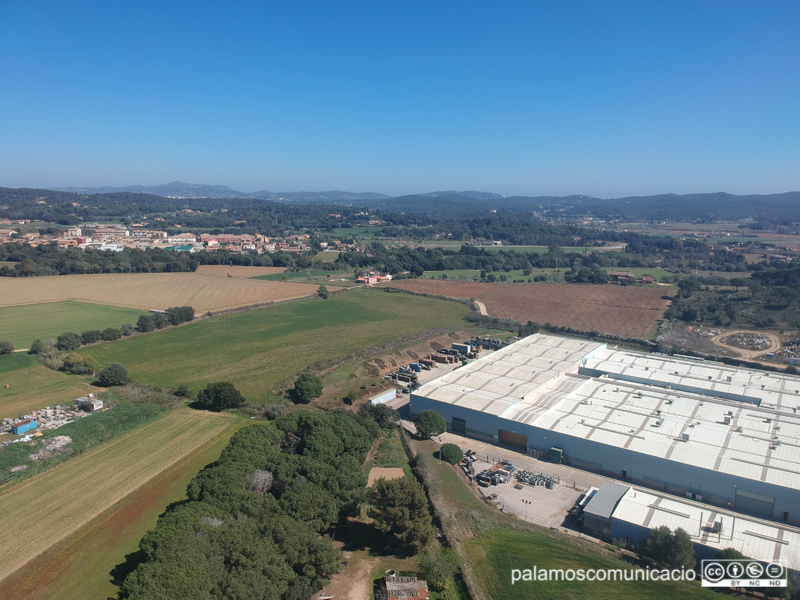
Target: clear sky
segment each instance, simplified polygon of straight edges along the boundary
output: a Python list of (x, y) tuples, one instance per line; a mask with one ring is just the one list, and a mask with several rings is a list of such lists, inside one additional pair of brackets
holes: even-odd
[(477, 189), (510, 195), (585, 194), (607, 197), (636, 194), (705, 192), (768, 193), (800, 189), (800, 1), (502, 0), (261, 1), (217, 2), (4, 1), (0, 0), (0, 187), (150, 185), (176, 180), (225, 185), (244, 191), (349, 190), (399, 194), (448, 189)]

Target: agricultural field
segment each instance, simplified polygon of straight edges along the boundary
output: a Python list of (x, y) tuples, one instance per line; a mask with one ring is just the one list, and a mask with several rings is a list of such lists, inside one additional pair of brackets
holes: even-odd
[(458, 298), (478, 300), (486, 305), (489, 315), (502, 318), (510, 318), (522, 322), (532, 321), (536, 323), (567, 327), (577, 330), (610, 334), (633, 338), (650, 338), (655, 332), (657, 320), (661, 318), (669, 301), (664, 295), (669, 288), (640, 287), (612, 285), (556, 284), (545, 283), (508, 285), (502, 284), (461, 282), (445, 280), (401, 280), (390, 282), (387, 286), (409, 291)]
[(253, 278), (259, 276), (281, 273), (285, 271), (284, 267), (237, 266), (222, 265), (200, 265), (196, 272), (209, 275), (213, 275), (222, 277), (243, 278)]
[(8, 340), (18, 349), (28, 348), (33, 340), (38, 339), (45, 341), (56, 338), (64, 332), (71, 331), (79, 334), (87, 330), (102, 330), (109, 327), (119, 328), (126, 323), (134, 324), (144, 311), (71, 301), (0, 307), (0, 340)]
[(0, 356), (0, 418), (15, 418), (34, 410), (69, 402), (90, 392), (98, 392), (104, 390), (90, 385), (91, 378), (86, 376), (70, 375), (50, 369), (39, 363), (36, 357), (23, 353)]
[(114, 274), (76, 275), (18, 278), (5, 278), (3, 282), (3, 293), (0, 297), (0, 307), (68, 301), (86, 302), (141, 310), (164, 309), (173, 306), (191, 305), (198, 314), (212, 311), (297, 298), (314, 294), (317, 287), (298, 283), (275, 282), (271, 283), (242, 278), (230, 278), (201, 273), (146, 273), (142, 274)]
[[(120, 500), (233, 424), (238, 419), (231, 415), (180, 409), (134, 432), (19, 484), (0, 492), (0, 581), (55, 544), (77, 530)], [(24, 524), (24, 534), (20, 535), (20, 524)]]
[(202, 468), (216, 460), (234, 432), (249, 420), (234, 423), (163, 471), (94, 519), (41, 554), (3, 581), (4, 600), (102, 600), (116, 596), (119, 590), (113, 581), (127, 574), (128, 565), (125, 560), (137, 551), (141, 538), (156, 525), (158, 518), (171, 503), (186, 500), (186, 486)]
[(312, 299), (207, 319), (180, 327), (85, 348), (82, 353), (93, 357), (104, 366), (116, 362), (127, 366), (133, 380), (166, 388), (186, 383), (194, 392), (213, 381), (231, 381), (251, 404), (274, 400), (272, 390), (288, 378), (317, 363), (404, 338), (419, 332), (444, 329), (454, 331), (463, 328), (467, 307), (461, 304), (400, 294), (389, 294), (378, 290), (358, 289), (331, 296), (328, 300)]
[(285, 272), (255, 276), (253, 279), (272, 281), (290, 281), (294, 280), (299, 281), (315, 278), (326, 278), (330, 275), (342, 276), (341, 274), (334, 271), (316, 270), (301, 270), (303, 271)]

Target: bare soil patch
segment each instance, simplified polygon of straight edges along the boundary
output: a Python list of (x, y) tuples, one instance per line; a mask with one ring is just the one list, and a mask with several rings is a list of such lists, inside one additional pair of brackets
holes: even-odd
[(370, 471), (368, 481), (368, 487), (371, 487), (377, 480), (381, 479), (392, 480), (404, 477), (405, 473), (403, 469), (398, 467), (387, 468), (381, 467), (373, 467)]

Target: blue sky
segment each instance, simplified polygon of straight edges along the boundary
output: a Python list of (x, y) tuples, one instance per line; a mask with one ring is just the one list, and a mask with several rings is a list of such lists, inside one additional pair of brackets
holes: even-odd
[(226, 185), (243, 191), (344, 190), (399, 194), (447, 189), (478, 189), (510, 195), (587, 194), (605, 197), (672, 192), (772, 193), (800, 189), (800, 1), (584, 1), (554, 0), (329, 2), (41, 2), (0, 2), (0, 186), (152, 185), (175, 180)]

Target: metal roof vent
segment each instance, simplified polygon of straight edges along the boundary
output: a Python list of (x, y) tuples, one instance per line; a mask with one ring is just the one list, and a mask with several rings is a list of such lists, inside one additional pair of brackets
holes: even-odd
[(689, 442), (690, 437), (688, 432), (684, 432), (682, 435), (682, 440), (685, 441)]
[(737, 426), (735, 431), (739, 433), (741, 433), (743, 430), (742, 426)]

